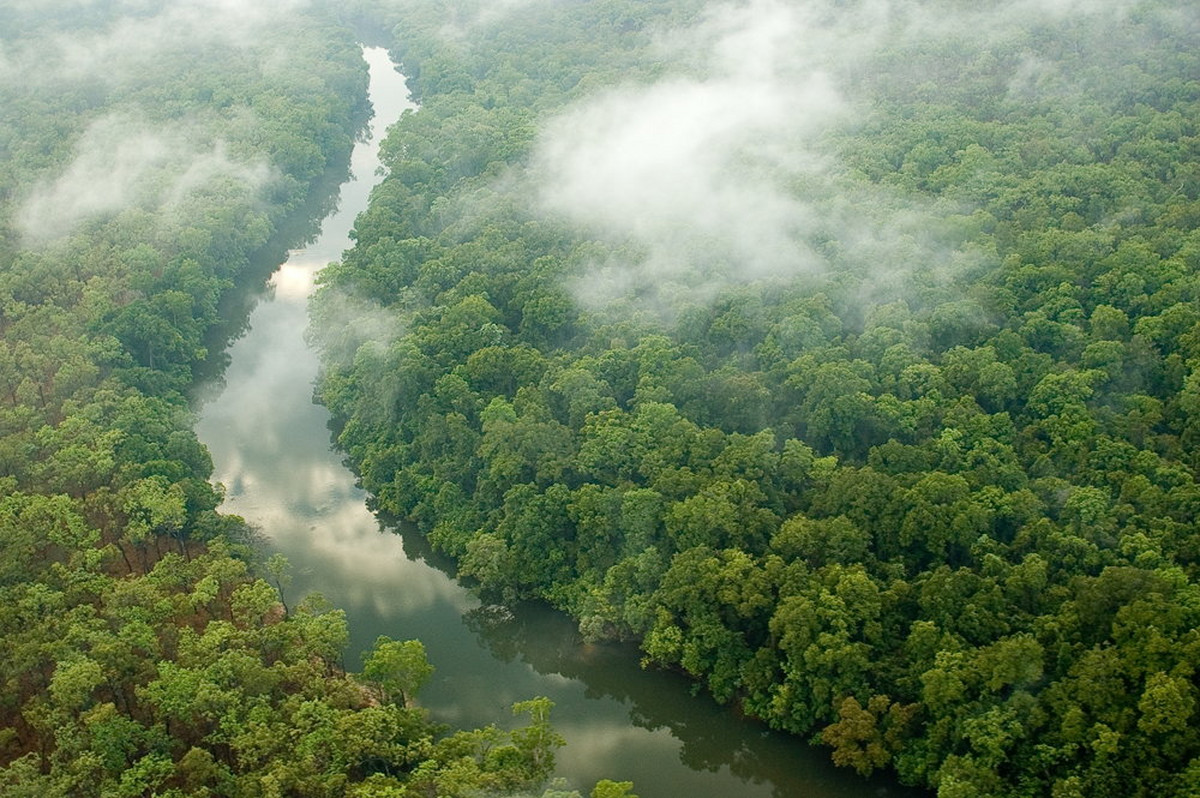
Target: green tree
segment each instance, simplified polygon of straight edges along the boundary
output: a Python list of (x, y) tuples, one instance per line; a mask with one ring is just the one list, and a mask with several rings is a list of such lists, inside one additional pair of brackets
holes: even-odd
[(396, 700), (406, 705), (410, 703), (420, 688), (432, 676), (433, 670), (426, 657), (424, 647), (418, 640), (396, 641), (381, 635), (375, 642), (370, 653), (364, 659), (363, 676), (377, 686), (381, 700), (386, 702)]

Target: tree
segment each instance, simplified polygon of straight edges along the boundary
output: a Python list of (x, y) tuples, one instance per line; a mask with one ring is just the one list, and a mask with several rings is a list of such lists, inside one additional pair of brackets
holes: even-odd
[(370, 652), (364, 659), (363, 676), (377, 686), (382, 701), (389, 702), (397, 700), (404, 705), (410, 704), (422, 685), (428, 681), (434, 670), (426, 658), (424, 646), (418, 640), (394, 641), (386, 636), (379, 636)]
[(590, 798), (639, 798), (636, 794), (632, 792), (633, 786), (633, 782), (628, 781), (616, 782), (604, 779), (597, 782), (590, 794)]
[(513, 730), (511, 736), (513, 743), (521, 754), (525, 762), (527, 780), (531, 783), (542, 782), (554, 769), (554, 751), (565, 743), (564, 739), (552, 729), (549, 723), (550, 712), (554, 705), (552, 701), (543, 696), (520, 702), (513, 705), (513, 714), (529, 714), (529, 725)]
[(892, 701), (885, 695), (872, 696), (864, 708), (853, 695), (845, 698), (838, 708), (839, 721), (826, 727), (821, 733), (822, 741), (834, 748), (833, 759), (837, 765), (849, 765), (862, 775), (867, 775), (887, 765), (896, 751), (903, 745), (907, 726), (916, 714), (919, 706), (914, 704), (904, 706)]

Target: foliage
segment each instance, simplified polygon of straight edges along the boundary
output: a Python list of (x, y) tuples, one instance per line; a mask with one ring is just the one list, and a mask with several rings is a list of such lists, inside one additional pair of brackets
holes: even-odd
[[(833, 78), (853, 82), (870, 114), (856, 126), (830, 126), (812, 147), (838, 170), (823, 184), (790, 186), (836, 220), (847, 202), (860, 220), (919, 217), (864, 248), (860, 226), (828, 224), (803, 241), (822, 266), (804, 277), (718, 284), (712, 291), (665, 296), (666, 316), (631, 301), (608, 313), (571, 294), (600, 265), (643, 258), (637, 241), (607, 239), (552, 218), (518, 191), (534, 174), (538, 131), (562, 108), (612, 84), (630, 88), (697, 67), (664, 63), (655, 32), (694, 18), (699, 2), (524, 4), (493, 20), (471, 3), (394, 2), (395, 52), (423, 106), (393, 129), (384, 147), (388, 175), (356, 227), (356, 247), (327, 272), (314, 319), (326, 369), (318, 394), (340, 420), (339, 440), (379, 508), (413, 519), (488, 593), (505, 601), (536, 596), (573, 613), (589, 636), (638, 638), (650, 664), (681, 669), (773, 726), (830, 743), (835, 760), (865, 772), (887, 767), (946, 796), (1193, 795), (1197, 768), (1197, 581), (1198, 243), (1197, 121), (1200, 117), (1195, 11), (1169, 0), (1137, 2), (1117, 13), (1041, 14), (984, 37), (898, 36)], [(380, 343), (330, 324), (339, 294), (369, 298), (395, 313), (404, 336)], [(933, 16), (955, 4), (897, 4)]]
[[(548, 727), (549, 701), (535, 699), (530, 726), (448, 734), (411, 700), (431, 670), (419, 643), (380, 641), (360, 678), (340, 667), (348, 633), (342, 614), (313, 597), (290, 609), (280, 602), (288, 566), (274, 556), (256, 577), (252, 532), (240, 518), (219, 515), (208, 454), (195, 437), (186, 393), (236, 324), (236, 301), (265, 277), (262, 266), (298, 238), (291, 228), (322, 216), (367, 117), (365, 66), (350, 29), (316, 7), (286, 14), (244, 31), (217, 14), (196, 26), (188, 4), (150, 3), (8, 4), (0, 11), (0, 366), (0, 761), (0, 796), (182, 796), (478, 795), (481, 789), (533, 790), (548, 776), (559, 740)], [(97, 52), (104, 54), (104, 71), (78, 68)], [(261, 10), (247, 7), (236, 23), (261, 21)]]

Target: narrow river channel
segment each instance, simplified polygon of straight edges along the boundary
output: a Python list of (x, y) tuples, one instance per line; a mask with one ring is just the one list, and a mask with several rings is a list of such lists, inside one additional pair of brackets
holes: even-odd
[(558, 774), (584, 793), (600, 778), (632, 781), (640, 798), (719, 798), (765, 796), (815, 798), (921, 795), (884, 780), (863, 780), (828, 763), (828, 752), (770, 732), (691, 692), (690, 683), (674, 674), (640, 670), (635, 648), (583, 645), (569, 619), (545, 608), (521, 607), (513, 613), (489, 611), (455, 581), (415, 535), (384, 527), (365, 507), (364, 496), (330, 444), (327, 412), (310, 400), (318, 362), (304, 342), (307, 299), (317, 272), (350, 245), (349, 232), (377, 179), (377, 146), (383, 130), (409, 106), (405, 85), (382, 49), (366, 48), (375, 114), (371, 137), (354, 148), (351, 180), (342, 186), (339, 209), (324, 220), (319, 238), (280, 266), (250, 317), (248, 332), (231, 345), (224, 381), (214, 381), (198, 398), (198, 433), (213, 455), (216, 479), (227, 487), (224, 511), (238, 514), (260, 527), (270, 549), (285, 554), (294, 568), (289, 600), (315, 590), (347, 613), (352, 635), (346, 665), (357, 669), (361, 652), (379, 635), (422, 640), (437, 671), (419, 698), (437, 720), (462, 727), (512, 724), (511, 703), (541, 694), (554, 700), (553, 723), (568, 743), (557, 756)]

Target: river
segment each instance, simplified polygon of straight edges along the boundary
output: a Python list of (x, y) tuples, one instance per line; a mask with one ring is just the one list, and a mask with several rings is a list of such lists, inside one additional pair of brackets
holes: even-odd
[(544, 607), (526, 606), (509, 613), (486, 609), (448, 574), (449, 570), (413, 533), (383, 527), (365, 505), (365, 496), (330, 445), (329, 414), (311, 400), (318, 359), (305, 343), (306, 306), (316, 273), (350, 246), (349, 232), (378, 178), (377, 145), (383, 129), (411, 106), (404, 83), (381, 48), (366, 48), (375, 114), (370, 138), (354, 147), (351, 180), (342, 186), (339, 208), (323, 221), (319, 237), (279, 267), (251, 314), (247, 332), (231, 345), (224, 380), (213, 380), (199, 392), (197, 433), (213, 455), (215, 479), (227, 487), (223, 511), (238, 514), (260, 527), (270, 549), (284, 554), (294, 567), (288, 602), (315, 590), (347, 613), (352, 636), (346, 664), (356, 670), (361, 653), (378, 635), (421, 640), (436, 671), (419, 698), (437, 720), (461, 727), (514, 724), (511, 703), (542, 694), (556, 702), (551, 721), (568, 743), (557, 755), (557, 774), (585, 793), (597, 779), (632, 780), (640, 798), (763, 796), (818, 798), (921, 795), (884, 780), (863, 780), (830, 764), (828, 753), (744, 719), (691, 690), (691, 684), (676, 674), (640, 670), (636, 649), (623, 645), (584, 645), (568, 618)]

